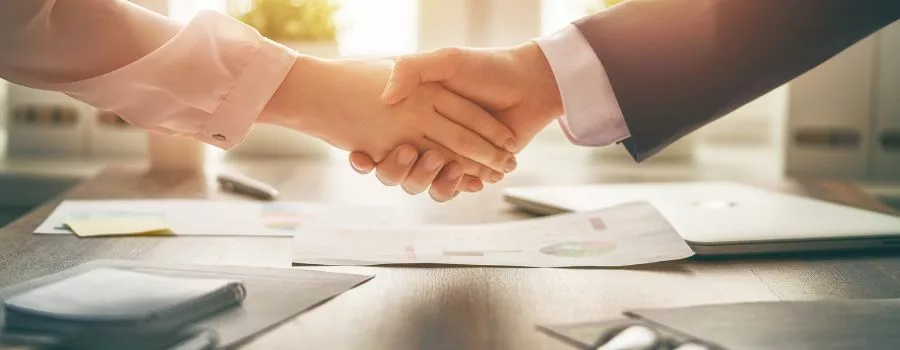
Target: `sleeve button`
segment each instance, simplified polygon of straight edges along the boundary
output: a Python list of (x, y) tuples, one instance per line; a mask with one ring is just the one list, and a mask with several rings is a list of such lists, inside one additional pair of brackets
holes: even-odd
[(216, 140), (216, 141), (223, 142), (227, 141), (227, 139), (224, 135), (220, 134), (216, 134), (212, 135), (212, 138)]

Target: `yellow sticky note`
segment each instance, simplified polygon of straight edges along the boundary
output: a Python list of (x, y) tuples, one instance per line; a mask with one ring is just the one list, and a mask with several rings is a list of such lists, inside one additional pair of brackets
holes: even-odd
[(167, 235), (171, 234), (170, 227), (160, 219), (152, 217), (118, 217), (114, 218), (106, 218), (78, 219), (70, 220), (65, 223), (74, 233), (80, 237), (113, 236), (142, 235)]

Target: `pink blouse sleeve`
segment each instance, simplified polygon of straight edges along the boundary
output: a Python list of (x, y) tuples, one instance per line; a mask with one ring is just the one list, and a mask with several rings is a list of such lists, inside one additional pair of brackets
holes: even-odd
[(293, 51), (262, 37), (253, 29), (225, 15), (214, 12), (203, 12), (183, 27), (163, 17), (125, 1), (103, 0), (11, 0), (1, 5), (0, 26), (0, 77), (29, 87), (62, 92), (98, 108), (115, 112), (133, 125), (160, 133), (187, 136), (226, 149), (242, 141), (293, 65), (295, 56)]

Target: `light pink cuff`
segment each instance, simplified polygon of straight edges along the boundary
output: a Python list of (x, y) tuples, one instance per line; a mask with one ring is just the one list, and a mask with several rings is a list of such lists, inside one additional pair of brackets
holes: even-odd
[(86, 80), (56, 84), (43, 84), (40, 88), (64, 92), (95, 107), (116, 113), (133, 125), (160, 133), (187, 136), (221, 148), (228, 149), (241, 142), (248, 134), (263, 109), (289, 72), (295, 60), (294, 51), (262, 37), (253, 29), (223, 14), (207, 11), (199, 14), (171, 40), (147, 55), (126, 66)]
[(560, 90), (565, 114), (559, 118), (559, 123), (564, 132), (572, 143), (584, 146), (606, 146), (630, 137), (629, 131), (611, 85), (604, 68), (590, 45), (575, 25), (571, 25), (550, 36), (535, 40), (542, 50), (549, 62)]
[(210, 118), (204, 129), (194, 136), (200, 141), (226, 149), (233, 147), (243, 141), (249, 134), (255, 121), (281, 84), (290, 70), (295, 60), (293, 51), (279, 44), (261, 37), (260, 44), (239, 76), (229, 95), (224, 99)]

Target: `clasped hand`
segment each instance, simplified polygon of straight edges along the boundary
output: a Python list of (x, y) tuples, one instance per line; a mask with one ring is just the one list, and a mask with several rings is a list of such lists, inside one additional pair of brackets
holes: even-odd
[[(367, 153), (365, 148), (353, 148), (350, 158), (351, 165), (360, 173), (368, 173), (374, 170), (381, 181), (388, 186), (401, 185), (410, 194), (420, 193), (430, 186), (429, 194), (435, 201), (447, 201), (462, 192), (477, 192), (484, 188), (483, 181), (496, 182), (502, 179), (501, 172), (481, 173), (476, 162), (489, 168), (507, 173), (515, 168), (515, 160), (511, 157), (507, 160), (511, 166), (498, 168), (496, 162), (484, 162), (496, 158), (488, 147), (476, 147), (473, 142), (456, 143), (461, 147), (452, 148), (452, 137), (438, 135), (443, 132), (463, 127), (512, 152), (520, 150), (531, 141), (536, 134), (562, 113), (562, 103), (558, 87), (548, 62), (536, 44), (530, 43), (513, 48), (483, 50), (451, 48), (397, 58), (382, 95), (381, 103), (394, 108), (408, 104), (429, 96), (436, 97), (435, 111), (410, 108), (406, 122), (424, 117), (429, 121), (440, 121), (427, 137), (437, 137), (436, 142), (400, 142), (388, 155)], [(442, 145), (459, 154), (454, 157), (441, 157), (448, 152)], [(464, 165), (464, 176), (457, 169), (460, 163)], [(456, 135), (465, 135), (465, 131), (457, 131)], [(516, 138), (505, 138), (507, 134)]]

